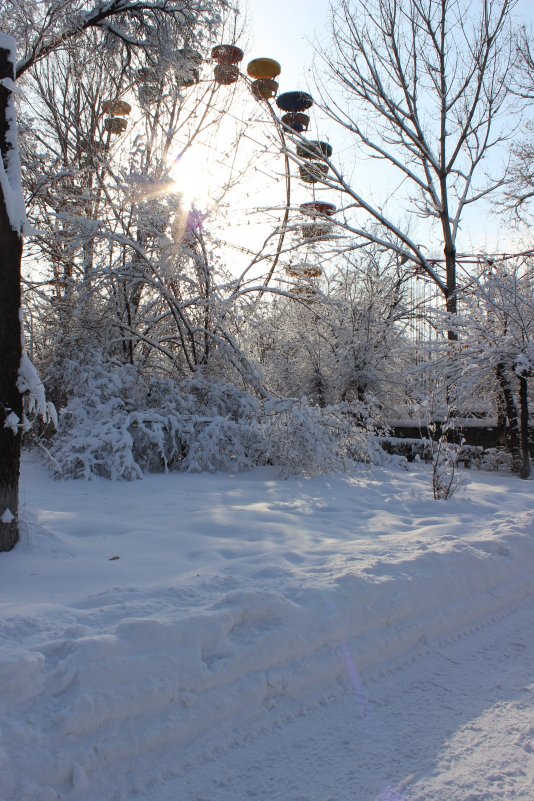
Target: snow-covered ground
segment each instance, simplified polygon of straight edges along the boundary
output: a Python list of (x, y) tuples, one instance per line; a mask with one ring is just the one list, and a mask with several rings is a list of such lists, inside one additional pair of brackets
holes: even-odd
[(236, 475), (159, 475), (135, 482), (55, 482), (31, 459), (23, 466), (24, 537), (13, 553), (0, 555), (0, 801), (133, 801), (283, 801), (503, 801), (534, 798), (534, 646), (530, 636), (534, 619), (534, 510), (531, 484), (507, 476), (466, 471), (466, 489), (447, 502), (433, 500), (425, 468), (363, 469), (351, 475), (281, 480), (269, 469)]

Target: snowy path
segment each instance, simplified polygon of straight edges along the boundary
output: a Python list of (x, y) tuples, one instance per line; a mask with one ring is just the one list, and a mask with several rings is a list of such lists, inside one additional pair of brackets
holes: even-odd
[(524, 706), (534, 660), (528, 636), (534, 621), (534, 514), (531, 484), (505, 475), (469, 474), (464, 492), (446, 503), (433, 501), (424, 467), (360, 470), (352, 474), (280, 481), (271, 469), (243, 475), (160, 475), (129, 484), (106, 482), (53, 482), (40, 465), (30, 461), (24, 467), (25, 534), (19, 546), (0, 560), (0, 801), (302, 801), (477, 801), (534, 799), (534, 777), (528, 749), (534, 742), (534, 719)]
[(474, 633), (430, 650), (412, 663), (362, 686), (354, 665), (351, 686), (337, 689), (287, 720), (280, 720), (262, 733), (245, 732), (229, 749), (213, 749), (204, 759), (191, 761), (180, 777), (155, 786), (135, 797), (142, 801), (242, 801), (253, 799), (269, 801), (395, 801), (532, 801), (534, 792), (534, 600), (530, 600), (516, 612)]

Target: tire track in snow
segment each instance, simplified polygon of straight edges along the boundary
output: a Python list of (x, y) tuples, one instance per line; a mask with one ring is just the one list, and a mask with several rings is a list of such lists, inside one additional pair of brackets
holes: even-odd
[(287, 719), (282, 716), (263, 733), (246, 726), (232, 743), (213, 744), (203, 757), (191, 760), (180, 776), (141, 792), (138, 801), (246, 801), (254, 798), (263, 801), (485, 801), (531, 801), (534, 782), (534, 643), (530, 635), (534, 628), (534, 600), (530, 599), (513, 613), (480, 630), (432, 648), (407, 665), (364, 685), (357, 676)]

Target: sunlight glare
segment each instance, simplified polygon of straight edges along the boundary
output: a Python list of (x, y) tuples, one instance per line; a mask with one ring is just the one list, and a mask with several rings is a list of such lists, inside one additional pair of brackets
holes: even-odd
[(182, 195), (184, 208), (188, 209), (194, 207), (205, 210), (211, 205), (211, 194), (213, 190), (209, 168), (207, 153), (197, 149), (196, 151), (188, 150), (180, 156), (171, 159), (170, 176), (175, 186), (176, 193)]

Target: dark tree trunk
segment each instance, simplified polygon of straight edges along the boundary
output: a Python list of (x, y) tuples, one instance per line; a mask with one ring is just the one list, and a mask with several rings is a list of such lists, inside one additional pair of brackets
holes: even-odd
[(529, 448), (529, 422), (528, 399), (528, 390), (527, 377), (523, 375), (519, 377), (520, 426), (521, 463), (519, 474), (521, 478), (526, 479), (530, 477), (531, 471)]
[[(447, 241), (445, 248), (446, 276), (447, 286), (445, 296), (447, 314), (452, 318), (455, 318), (458, 310), (457, 297), (456, 274), (456, 250), (452, 241)], [(447, 333), (449, 341), (456, 341), (458, 338), (456, 331), (449, 329)]]
[(509, 432), (508, 445), (512, 458), (512, 470), (520, 474), (522, 461), (521, 456), (520, 439), (517, 408), (509, 378), (506, 373), (505, 364), (499, 363), (496, 368), (496, 375), (503, 395), (509, 426)]
[[(458, 309), (457, 305), (456, 250), (455, 240), (449, 212), (448, 202), (449, 198), (448, 177), (445, 167), (447, 161), (446, 152), (446, 112), (443, 106), (441, 118), (441, 153), (442, 171), (440, 175), (440, 188), (442, 211), (440, 216), (443, 236), (446, 276), (446, 284), (445, 295), (446, 309), (450, 319), (456, 317)], [(449, 326), (448, 335), (448, 341), (456, 341), (458, 337), (455, 327), (457, 321), (453, 320), (453, 326)], [(445, 95), (443, 95), (441, 103), (446, 104)], [(442, 86), (443, 92), (446, 87)]]
[(497, 397), (497, 415), (498, 437), (498, 446), (505, 446), (506, 442), (506, 413), (504, 399), (500, 390)]
[[(20, 287), (22, 244), (22, 235), (14, 230), (8, 215), (7, 201), (0, 188), (0, 551), (12, 550), (18, 540), (18, 489), (20, 465), (21, 428), (15, 423), (22, 420), (22, 397), (17, 387), (17, 383), (22, 354), (20, 313), (21, 303), (21, 291)], [(7, 114), (10, 91), (0, 84), (0, 146), (3, 163), (7, 166), (10, 145), (8, 141), (9, 122)], [(14, 78), (14, 65), (10, 60), (10, 51), (0, 47), (0, 78)]]

